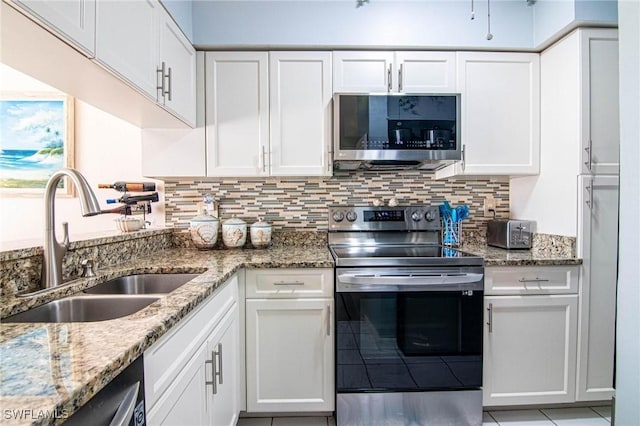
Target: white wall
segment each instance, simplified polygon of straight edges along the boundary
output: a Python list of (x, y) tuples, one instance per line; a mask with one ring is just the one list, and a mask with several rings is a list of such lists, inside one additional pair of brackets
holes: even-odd
[(577, 232), (577, 176), (579, 172), (579, 162), (575, 160), (580, 156), (580, 80), (578, 76), (579, 64), (579, 34), (574, 32), (558, 43), (541, 53), (541, 146), (540, 175), (531, 177), (513, 178), (510, 182), (510, 212), (512, 218), (537, 220), (537, 232), (575, 237)]
[(585, 21), (618, 24), (618, 14), (617, 1), (613, 0), (575, 0), (575, 18), (579, 21)]
[(474, 47), (494, 49), (509, 48), (529, 48), (533, 46), (532, 9), (525, 0), (494, 0), (491, 4), (491, 28), (494, 38), (490, 41), (486, 40), (487, 26), (487, 1), (475, 1), (476, 19), (470, 20), (470, 1), (452, 0), (374, 0), (356, 9), (356, 0), (318, 1), (293, 0), (288, 1), (194, 1), (193, 6), (193, 22), (194, 42), (195, 46), (256, 46), (267, 48), (271, 46), (316, 47), (320, 46), (393, 47), (423, 48), (428, 47)]
[[(106, 204), (105, 199), (120, 197), (118, 192), (106, 189), (97, 189), (97, 183), (109, 183), (119, 180), (141, 181), (142, 177), (141, 170), (141, 129), (76, 99), (75, 106), (75, 167), (87, 178), (100, 202), (102, 207), (106, 209), (115, 206)], [(11, 248), (26, 246), (42, 245), (44, 233), (44, 204), (41, 196), (33, 197), (20, 196), (4, 193), (1, 196), (0, 223), (0, 248)], [(111, 214), (85, 218), (81, 216), (78, 199), (58, 197), (56, 204), (56, 219), (59, 239), (61, 239), (60, 222), (68, 221), (72, 240), (80, 238), (82, 234), (100, 232), (117, 233), (113, 220), (118, 216)], [(56, 91), (53, 88), (0, 64), (0, 91)], [(164, 226), (164, 210), (161, 203), (154, 203), (151, 218), (153, 226)], [(161, 190), (161, 182), (157, 181)]]
[(636, 0), (620, 0), (619, 5), (620, 26), (619, 31), (620, 66), (620, 157), (620, 221), (619, 244), (619, 264), (617, 306), (616, 373), (616, 395), (615, 422), (617, 426), (636, 426), (640, 424), (640, 264), (640, 220), (638, 214), (640, 210), (640, 36), (640, 2)]
[(543, 0), (537, 0), (534, 7), (533, 17), (534, 21), (534, 45), (538, 46), (568, 25), (575, 19), (575, 9), (573, 1)]
[(162, 2), (165, 7), (179, 26), (188, 39), (193, 42), (193, 2), (190, 0), (162, 0)]

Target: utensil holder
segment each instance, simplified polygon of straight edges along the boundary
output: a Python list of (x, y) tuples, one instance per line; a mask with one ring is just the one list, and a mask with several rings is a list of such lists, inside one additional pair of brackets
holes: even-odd
[(442, 227), (442, 245), (450, 247), (460, 247), (462, 244), (462, 222), (460, 221), (455, 222), (450, 218), (443, 220)]

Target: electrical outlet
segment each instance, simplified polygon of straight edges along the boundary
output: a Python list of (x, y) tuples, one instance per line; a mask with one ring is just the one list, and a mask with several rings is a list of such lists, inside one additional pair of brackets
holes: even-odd
[(486, 197), (484, 201), (484, 217), (488, 217), (492, 218), (495, 217), (496, 209), (497, 204), (495, 199), (492, 197)]

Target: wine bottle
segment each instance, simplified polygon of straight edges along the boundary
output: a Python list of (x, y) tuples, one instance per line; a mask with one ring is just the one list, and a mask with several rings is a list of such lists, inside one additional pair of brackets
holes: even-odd
[(132, 214), (132, 210), (130, 205), (126, 205), (118, 207), (112, 209), (104, 210), (101, 211), (101, 213), (111, 213), (123, 215), (130, 215)]
[(146, 201), (155, 202), (159, 201), (158, 192), (154, 192), (150, 194), (140, 195), (130, 195), (126, 194), (122, 196), (118, 199), (107, 199), (106, 202), (107, 204), (122, 203), (131, 205), (139, 202)]
[(152, 182), (130, 182), (118, 181), (111, 184), (99, 184), (97, 188), (107, 188), (114, 189), (120, 192), (139, 192), (156, 191), (156, 184)]

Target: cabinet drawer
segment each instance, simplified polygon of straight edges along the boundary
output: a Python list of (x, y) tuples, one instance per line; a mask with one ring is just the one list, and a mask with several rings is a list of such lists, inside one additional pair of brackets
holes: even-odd
[(537, 266), (531, 267), (527, 266), (503, 267), (487, 267), (485, 271), (485, 295), (552, 294), (577, 294), (578, 289), (579, 265), (574, 266)]
[(237, 301), (238, 295), (238, 276), (234, 276), (196, 309), (184, 318), (166, 334), (150, 347), (144, 354), (145, 394), (147, 409), (151, 409), (158, 399), (196, 352), (212, 331)]
[(333, 297), (333, 269), (327, 268), (318, 269), (316, 268), (310, 268), (306, 269), (247, 269), (246, 274), (246, 298), (304, 298)]

